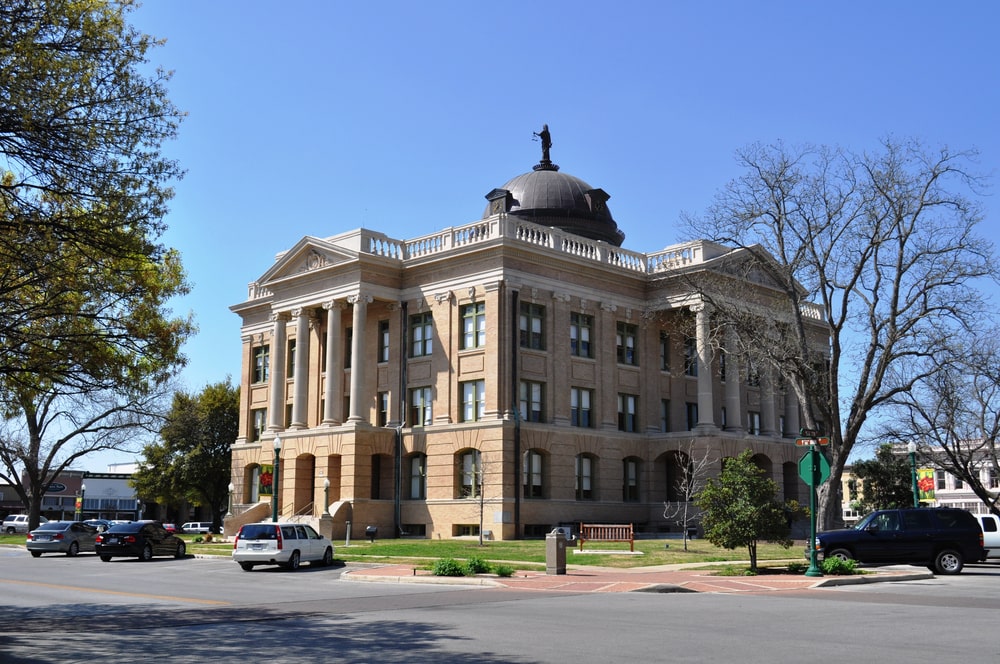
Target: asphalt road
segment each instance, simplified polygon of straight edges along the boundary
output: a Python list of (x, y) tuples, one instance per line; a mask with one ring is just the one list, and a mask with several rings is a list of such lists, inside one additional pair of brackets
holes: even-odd
[(303, 568), (293, 573), (263, 567), (247, 574), (229, 560), (203, 559), (101, 562), (92, 555), (31, 557), (22, 549), (0, 548), (0, 662), (6, 664), (65, 662), (138, 662), (146, 660), (181, 662), (419, 662), (450, 663), (667, 661), (672, 662), (877, 662), (881, 664), (997, 661), (1000, 650), (993, 627), (1000, 604), (1000, 566), (968, 566), (962, 575), (919, 581), (752, 595), (677, 593), (572, 594), (459, 586), (353, 583), (339, 580), (343, 568)]

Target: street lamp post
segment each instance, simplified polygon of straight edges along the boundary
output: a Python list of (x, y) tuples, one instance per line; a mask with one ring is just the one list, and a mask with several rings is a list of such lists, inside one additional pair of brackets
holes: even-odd
[(329, 497), (330, 481), (328, 477), (324, 481), (324, 507), (323, 516), (330, 516), (329, 511)]
[(136, 502), (136, 521), (141, 520), (142, 504), (142, 500), (137, 497)]
[(914, 441), (910, 441), (907, 446), (911, 468), (912, 489), (913, 497), (913, 507), (919, 507), (919, 491), (917, 475), (916, 458), (916, 451), (917, 447)]
[(280, 469), (280, 454), (281, 444), (280, 437), (275, 436), (274, 443), (274, 458), (272, 482), (272, 522), (278, 522), (278, 500)]
[(229, 497), (227, 511), (225, 518), (230, 518), (233, 516), (231, 511), (233, 499), (233, 494), (235, 490), (235, 486), (231, 481), (228, 486)]
[(82, 521), (82, 513), (86, 490), (86, 484), (82, 482), (80, 489), (80, 497), (78, 502), (76, 506), (76, 521)]

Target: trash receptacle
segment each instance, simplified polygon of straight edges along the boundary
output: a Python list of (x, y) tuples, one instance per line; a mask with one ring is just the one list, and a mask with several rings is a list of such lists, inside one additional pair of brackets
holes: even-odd
[(365, 530), (366, 536), (372, 544), (377, 536), (377, 527), (369, 525)]
[(546, 535), (546, 574), (566, 574), (566, 537), (562, 530), (556, 529)]

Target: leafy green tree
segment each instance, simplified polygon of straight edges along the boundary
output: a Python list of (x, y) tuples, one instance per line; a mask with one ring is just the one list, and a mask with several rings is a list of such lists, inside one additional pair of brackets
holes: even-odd
[(182, 502), (209, 507), (212, 515), (213, 531), (217, 533), (221, 526), (221, 516), (226, 508), (229, 497), (228, 485), (230, 481), (231, 447), (238, 435), (239, 407), (239, 390), (228, 381), (207, 386), (197, 395), (175, 392), (172, 406), (161, 431), (161, 441), (146, 446), (143, 451), (144, 459), (132, 482), (140, 496), (153, 499), (162, 504), (177, 505)]
[(878, 509), (913, 506), (912, 476), (911, 467), (907, 457), (895, 455), (891, 444), (884, 444), (878, 448), (875, 458), (856, 462), (853, 466), (853, 474), (861, 481), (861, 490), (858, 497), (858, 510), (863, 513)]
[(777, 543), (787, 548), (793, 543), (789, 538), (790, 528), (787, 517), (794, 508), (782, 503), (775, 498), (778, 490), (777, 484), (765, 475), (765, 471), (754, 464), (751, 450), (744, 450), (739, 456), (725, 460), (721, 473), (717, 478), (708, 479), (705, 488), (696, 496), (696, 503), (703, 513), (702, 524), (706, 539), (715, 545), (730, 549), (746, 546), (749, 555), (751, 571), (757, 572), (757, 545), (759, 541)]
[(161, 144), (174, 137), (182, 114), (166, 99), (166, 72), (146, 74), (147, 52), (158, 43), (130, 27), (125, 18), (135, 8), (132, 0), (6, 0), (0, 4), (0, 213), (0, 410), (0, 479), (12, 484), (28, 509), (30, 525), (37, 524), (43, 485), (73, 462), (96, 450), (130, 449), (138, 432), (156, 427), (160, 394), (184, 360), (179, 348), (194, 329), (189, 317), (173, 317), (166, 303), (189, 291), (178, 254), (159, 243), (172, 181), (182, 175), (176, 163), (161, 156)]

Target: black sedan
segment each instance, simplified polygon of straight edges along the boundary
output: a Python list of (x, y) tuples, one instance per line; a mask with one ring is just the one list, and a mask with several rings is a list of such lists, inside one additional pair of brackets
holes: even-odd
[(102, 561), (107, 562), (114, 557), (136, 557), (144, 561), (149, 560), (154, 556), (172, 556), (176, 558), (184, 558), (186, 551), (185, 542), (180, 538), (166, 531), (161, 523), (156, 521), (138, 521), (115, 525), (97, 536), (95, 549)]
[(69, 521), (48, 521), (26, 535), (26, 547), (33, 557), (38, 557), (45, 553), (64, 553), (70, 556), (75, 556), (82, 551), (95, 551), (95, 542), (98, 532), (96, 528), (85, 523)]

